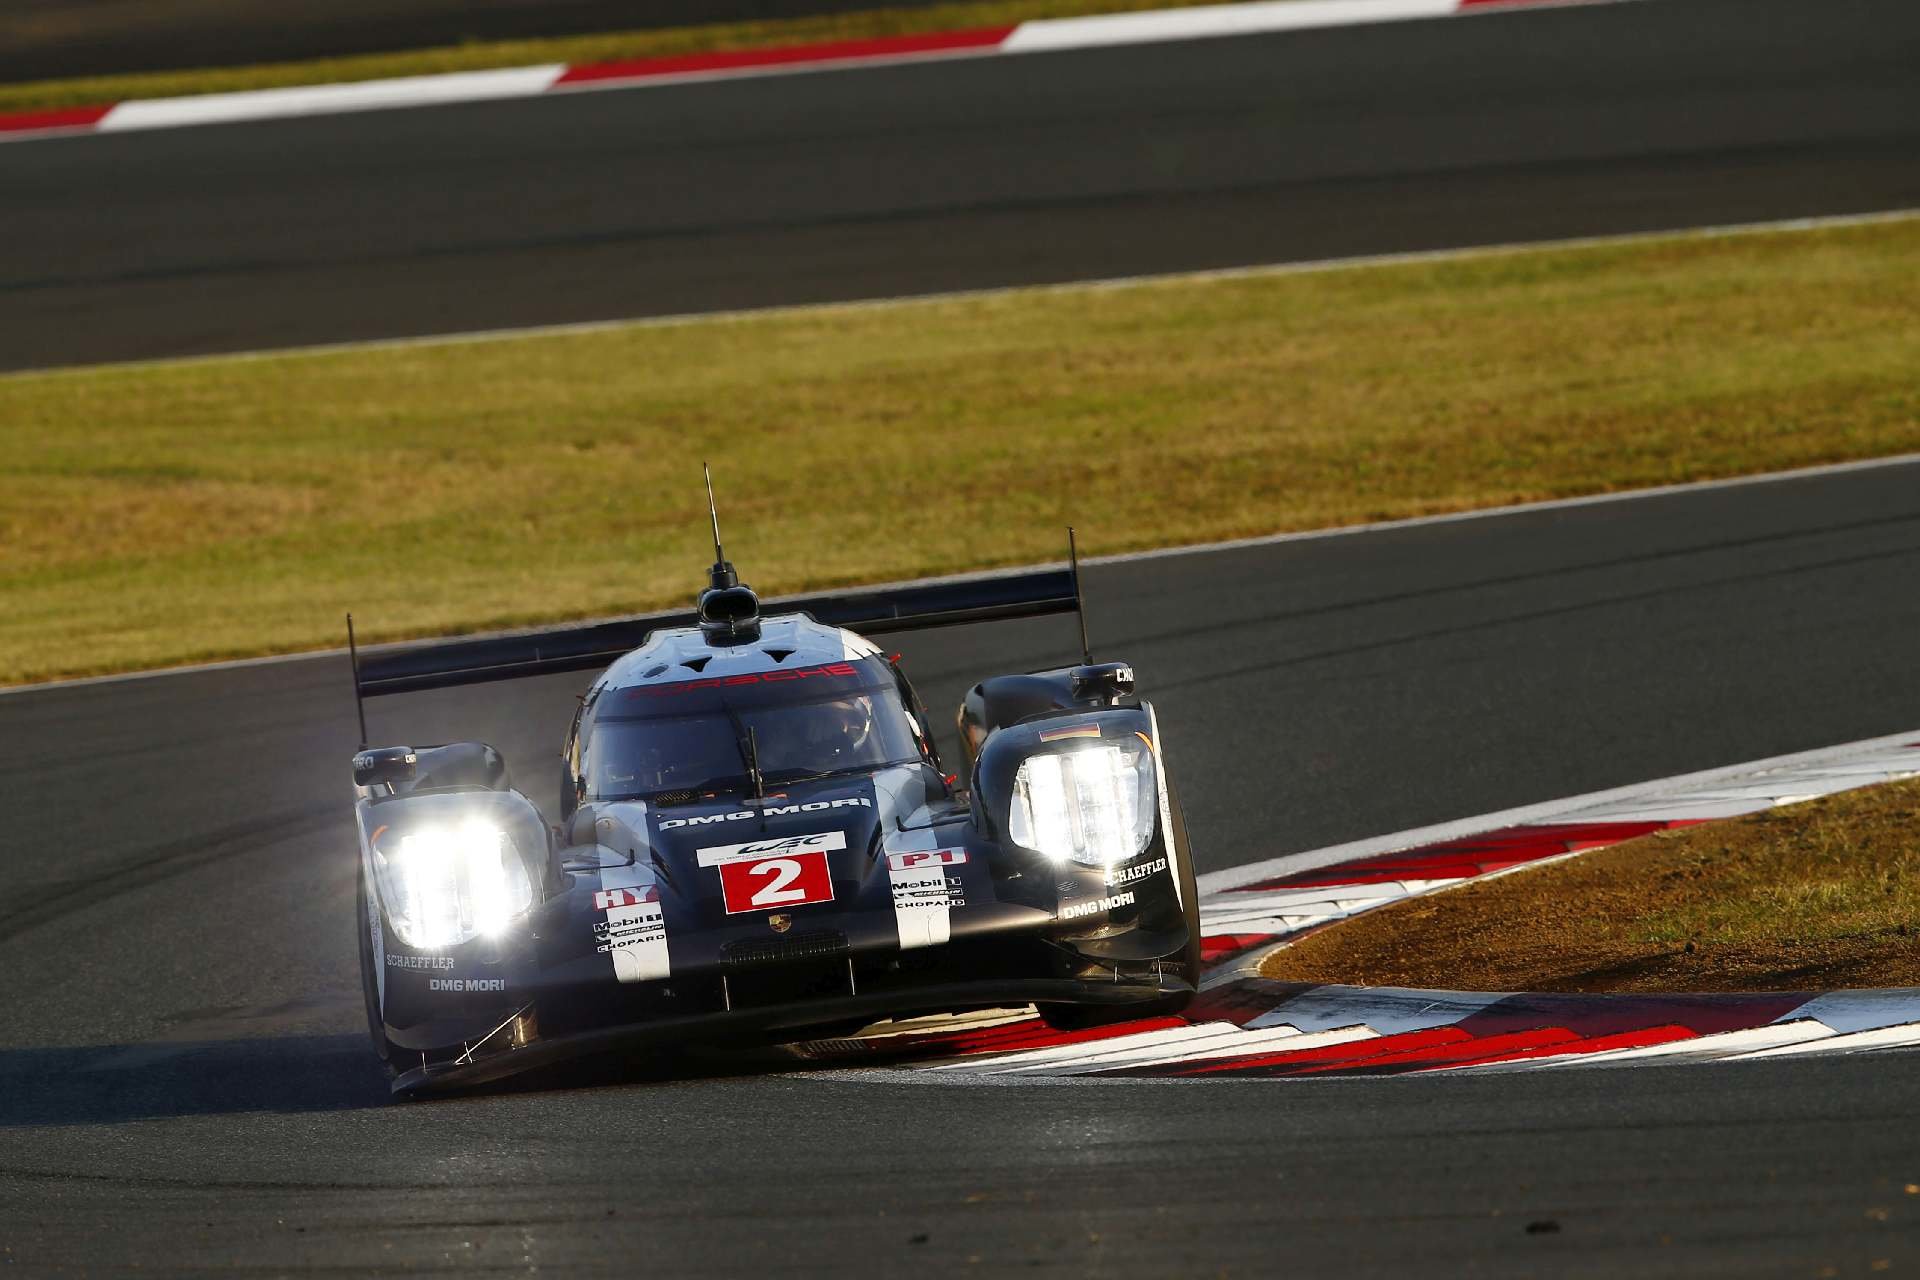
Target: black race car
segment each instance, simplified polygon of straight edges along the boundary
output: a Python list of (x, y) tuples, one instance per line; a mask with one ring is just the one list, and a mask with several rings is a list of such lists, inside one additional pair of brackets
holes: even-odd
[(360, 843), (359, 912), (363, 983), (373, 1044), (401, 1094), (474, 1084), (578, 1053), (634, 1051), (664, 1041), (785, 1041), (841, 1034), (883, 1018), (1032, 1004), (1054, 1025), (1077, 1026), (1180, 1009), (1196, 991), (1200, 953), (1195, 876), (1152, 705), (1136, 697), (1130, 668), (1110, 662), (981, 680), (959, 709), (967, 787), (941, 764), (923, 707), (896, 661), (848, 626), (879, 632), (1078, 609), (1077, 571), (1022, 573), (794, 601), (765, 617), (718, 547), (716, 560), (697, 612), (388, 651), (354, 662), (359, 697), (606, 665), (579, 705), (565, 740), (561, 810), (553, 826), (511, 782), (501, 754), (483, 743), (363, 749), (353, 759)]

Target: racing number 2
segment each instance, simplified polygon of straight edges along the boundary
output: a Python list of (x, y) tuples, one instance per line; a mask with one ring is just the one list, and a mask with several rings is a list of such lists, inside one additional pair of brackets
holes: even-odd
[(806, 889), (791, 887), (802, 874), (801, 862), (792, 858), (775, 858), (746, 864), (749, 876), (767, 876), (767, 883), (751, 895), (749, 904), (756, 907), (766, 907), (806, 901)]
[(833, 900), (833, 891), (826, 853), (821, 850), (722, 864), (719, 868), (726, 911), (730, 914)]

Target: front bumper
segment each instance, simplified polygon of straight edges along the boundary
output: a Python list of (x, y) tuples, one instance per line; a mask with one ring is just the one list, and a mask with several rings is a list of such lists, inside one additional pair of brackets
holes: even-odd
[[(672, 1042), (772, 1043), (801, 1038), (802, 1031), (858, 1019), (870, 1021), (922, 1013), (1054, 1003), (1110, 1007), (1158, 1002), (1193, 995), (1194, 987), (1169, 972), (1148, 978), (1086, 980), (1069, 978), (1018, 978), (932, 984), (909, 991), (891, 990), (808, 999), (745, 1009), (655, 1018), (531, 1039), (517, 1046), (508, 1035), (493, 1036), (450, 1059), (432, 1061), (422, 1054), (419, 1065), (396, 1064), (393, 1093), (415, 1095), (472, 1087), (545, 1066), (593, 1055), (630, 1053)], [(530, 1003), (515, 1018), (533, 1011)]]

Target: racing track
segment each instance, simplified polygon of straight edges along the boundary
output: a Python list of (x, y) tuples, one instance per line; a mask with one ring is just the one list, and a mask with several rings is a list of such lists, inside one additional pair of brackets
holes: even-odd
[[(59, 1262), (190, 1269), (643, 1267), (661, 1272), (1230, 1274), (1286, 1271), (1800, 1275), (1914, 1258), (1920, 1088), (1907, 1059), (1849, 1058), (1664, 1069), (1318, 1082), (1029, 1084), (988, 1088), (760, 1074), (754, 1062), (572, 1078), (559, 1088), (393, 1108), (360, 1040), (344, 759), (355, 740), (343, 662), (325, 658), (0, 696), (0, 974), (0, 1258), (25, 1275)], [(1911, 6), (1702, 1), (1498, 17), (1271, 42), (948, 67), (0, 148), (9, 235), (0, 239), (0, 363), (17, 365), (1657, 226), (1915, 204)], [(1920, 464), (1103, 566), (1089, 572), (1097, 647), (1132, 659), (1160, 704), (1205, 869), (1468, 814), (1906, 728), (1914, 722)], [(413, 696), (373, 706), (375, 738), (490, 737), (537, 785), (574, 680)], [(1059, 619), (908, 637), (901, 647), (936, 706), (981, 670), (1064, 658), (1070, 627)]]
[[(1336, 1082), (1034, 1084), (991, 1088), (758, 1074), (750, 1063), (570, 1079), (568, 1088), (390, 1107), (358, 1028), (345, 760), (355, 739), (343, 660), (328, 657), (0, 697), (0, 809), (10, 855), (0, 863), (0, 969), (10, 976), (0, 1075), (0, 1256), (31, 1265), (169, 1260), (189, 1268), (428, 1266), (517, 1269), (619, 1259), (669, 1272), (736, 1274), (775, 1264), (800, 1274), (988, 1273), (1271, 1274), (1283, 1267), (1368, 1275), (1478, 1266), (1490, 1274), (1809, 1273), (1913, 1256), (1920, 1082), (1904, 1058)], [(1920, 462), (1834, 475), (1106, 565), (1088, 572), (1098, 649), (1131, 658), (1158, 699), (1206, 869), (1471, 813), (1904, 728), (1920, 698), (1910, 639), (1920, 621)], [(395, 698), (373, 706), (375, 739), (481, 735), (502, 745), (538, 794), (575, 678)], [(932, 701), (950, 705), (972, 672), (1065, 659), (1072, 627), (1053, 619), (908, 637), (903, 647)]]
[(920, 65), (0, 146), (0, 369), (799, 302), (1920, 206), (1920, 7), (1901, 0), (1648, 0), (1269, 36)]

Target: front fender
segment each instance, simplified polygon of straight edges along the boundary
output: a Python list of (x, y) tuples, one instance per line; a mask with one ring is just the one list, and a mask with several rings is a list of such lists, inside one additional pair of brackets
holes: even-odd
[[(372, 995), (387, 1040), (398, 1049), (425, 1049), (480, 1040), (495, 1032), (527, 1003), (536, 978), (536, 963), (527, 922), (562, 888), (548, 827), (531, 801), (519, 792), (463, 789), (426, 793), (414, 792), (379, 800), (362, 799), (356, 806), (362, 875), (367, 895), (366, 929), (373, 972)], [(433, 826), (454, 826), (477, 820), (498, 827), (527, 874), (534, 896), (526, 916), (495, 936), (479, 936), (439, 946), (412, 946), (394, 923), (391, 856), (407, 835)]]

